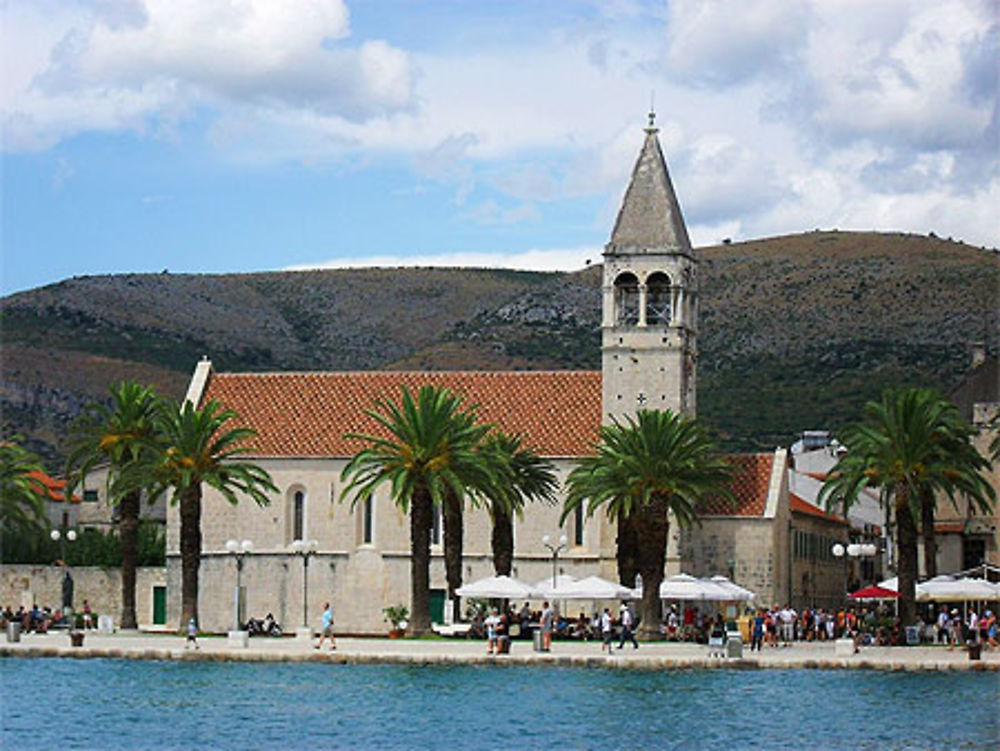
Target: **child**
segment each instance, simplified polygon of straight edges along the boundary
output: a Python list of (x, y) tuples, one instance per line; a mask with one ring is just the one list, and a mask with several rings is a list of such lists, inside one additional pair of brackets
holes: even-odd
[(187, 627), (187, 637), (185, 647), (186, 650), (192, 644), (197, 651), (199, 648), (196, 638), (198, 629), (195, 617), (191, 617), (188, 622)]

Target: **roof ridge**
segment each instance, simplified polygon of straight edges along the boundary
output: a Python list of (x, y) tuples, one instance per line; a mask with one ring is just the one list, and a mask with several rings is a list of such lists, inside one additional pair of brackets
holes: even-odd
[(545, 375), (568, 374), (601, 376), (601, 370), (574, 370), (554, 369), (552, 370), (494, 370), (488, 371), (468, 370), (422, 371), (410, 370), (400, 371), (366, 370), (342, 371), (322, 370), (288, 371), (215, 371), (213, 376), (244, 376), (267, 377), (314, 375), (335, 376), (380, 375), (390, 376), (395, 375), (468, 375), (487, 376), (510, 375)]

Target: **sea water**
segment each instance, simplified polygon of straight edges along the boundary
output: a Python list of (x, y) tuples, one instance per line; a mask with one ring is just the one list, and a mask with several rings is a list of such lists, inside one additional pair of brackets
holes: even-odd
[(8, 658), (0, 662), (1, 749), (120, 749), (168, 751), (172, 749), (507, 749), (514, 748), (609, 749), (945, 749), (1000, 747), (1000, 676), (996, 673), (905, 673), (859, 670), (672, 670), (663, 672), (539, 667), (432, 666), (242, 663)]

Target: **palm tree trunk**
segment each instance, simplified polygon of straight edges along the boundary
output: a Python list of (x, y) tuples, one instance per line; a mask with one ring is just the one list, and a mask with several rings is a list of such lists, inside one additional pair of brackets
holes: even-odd
[(462, 500), (449, 491), (445, 497), (443, 516), (444, 551), (448, 596), (452, 603), (453, 613), (453, 622), (457, 623), (461, 618), (460, 599), (455, 593), (462, 584), (463, 538), (463, 507)]
[(650, 503), (644, 507), (635, 519), (635, 532), (637, 543), (637, 563), (643, 582), (643, 594), (641, 608), (641, 621), (636, 637), (645, 641), (658, 640), (662, 638), (659, 630), (661, 615), (661, 606), (659, 591), (663, 578), (669, 525), (665, 500), (661, 499), (651, 499)]
[(432, 500), (427, 492), (421, 490), (414, 493), (411, 499), (410, 515), (411, 531), (411, 615), (409, 629), (410, 635), (421, 635), (429, 633), (431, 629), (429, 601), (430, 597), (429, 577), (430, 557), (430, 537), (432, 518)]
[(193, 484), (184, 489), (180, 498), (180, 545), (182, 572), (182, 605), (180, 629), (182, 633), (191, 618), (195, 618), (197, 625), (201, 627), (198, 617), (198, 602), (199, 574), (202, 540), (200, 525), (201, 509), (201, 484)]
[(897, 569), (899, 589), (899, 616), (904, 627), (910, 625), (915, 621), (916, 612), (915, 601), (915, 591), (917, 572), (917, 529), (910, 505), (906, 487), (897, 487), (894, 506), (897, 525), (899, 552)]
[(639, 573), (638, 548), (639, 541), (638, 534), (638, 517), (625, 517), (619, 512), (617, 522), (616, 554), (619, 579), (621, 585), (631, 588), (635, 586), (635, 577)]
[(935, 499), (932, 491), (924, 489), (921, 496), (921, 520), (925, 567), (925, 573), (928, 578), (932, 578), (937, 575), (937, 549), (935, 523)]
[(122, 607), (120, 624), (122, 629), (137, 629), (137, 622), (135, 602), (138, 547), (138, 536), (140, 501), (140, 492), (133, 492), (122, 497), (119, 506), (120, 519), (118, 525), (122, 559), (121, 567), (122, 587), (121, 591)]
[(510, 576), (512, 571), (513, 549), (513, 528), (511, 515), (498, 504), (494, 506), (493, 521), (491, 536), (491, 543), (495, 573), (499, 576)]

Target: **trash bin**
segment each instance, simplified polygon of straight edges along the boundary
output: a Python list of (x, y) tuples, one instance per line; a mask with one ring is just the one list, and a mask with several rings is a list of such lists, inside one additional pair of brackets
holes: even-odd
[(539, 652), (548, 651), (543, 646), (543, 639), (542, 630), (539, 628), (532, 629), (533, 651)]
[(7, 642), (20, 642), (21, 638), (21, 623), (12, 621), (7, 624), (7, 630), (6, 634), (7, 638)]
[(72, 647), (82, 647), (84, 640), (84, 631), (74, 631), (69, 632)]
[(920, 645), (920, 635), (918, 626), (905, 626), (906, 645), (911, 646)]
[(739, 632), (735, 631), (727, 632), (727, 640), (725, 646), (725, 653), (727, 658), (731, 658), (742, 659), (743, 655), (743, 641)]
[(967, 645), (968, 649), (969, 659), (977, 661), (981, 660), (981, 643), (977, 641), (975, 642), (969, 641)]

